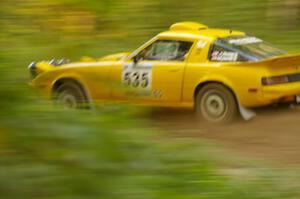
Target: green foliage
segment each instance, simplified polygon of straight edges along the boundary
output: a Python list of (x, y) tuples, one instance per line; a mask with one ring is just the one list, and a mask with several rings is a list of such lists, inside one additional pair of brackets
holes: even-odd
[(177, 199), (212, 198), (228, 199), (237, 198), (299, 198), (299, 190), (289, 184), (281, 184), (279, 180), (284, 179), (279, 175), (266, 169), (245, 168), (241, 167), (222, 166), (222, 162), (216, 158), (203, 141), (186, 138), (164, 138), (153, 129), (144, 127), (144, 121), (136, 120), (132, 113), (132, 108), (123, 108), (116, 112), (115, 107), (100, 112), (96, 110), (90, 111), (60, 111), (46, 108), (43, 104), (37, 105), (18, 105), (18, 113), (12, 114), (12, 110), (7, 111), (11, 113), (1, 120), (0, 165), (0, 198), (71, 198), (126, 198), (130, 199), (147, 198), (156, 199), (173, 197)]

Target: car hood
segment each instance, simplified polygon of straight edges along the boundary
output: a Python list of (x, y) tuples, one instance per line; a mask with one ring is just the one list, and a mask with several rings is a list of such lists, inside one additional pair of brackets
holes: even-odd
[(129, 52), (121, 52), (123, 53), (119, 53), (103, 56), (105, 57), (95, 58), (90, 57), (86, 56), (83, 56), (80, 60), (80, 62), (91, 62), (108, 61), (118, 61), (126, 57), (131, 53)]
[(131, 52), (122, 52), (124, 53), (120, 53), (108, 55), (100, 58), (94, 58), (86, 56), (82, 57), (79, 62), (69, 62), (66, 60), (56, 60), (54, 59), (50, 61), (32, 62), (29, 66), (28, 68), (30, 72), (34, 77), (44, 72), (56, 69), (60, 69), (67, 68), (74, 66), (79, 66), (84, 63), (85, 65), (89, 65), (95, 63), (104, 62), (102, 63), (108, 62), (112, 62), (121, 60), (127, 57), (130, 53)]
[(129, 52), (122, 52), (124, 53), (120, 53), (108, 55), (103, 57), (97, 60), (100, 61), (118, 61), (126, 57), (131, 53)]

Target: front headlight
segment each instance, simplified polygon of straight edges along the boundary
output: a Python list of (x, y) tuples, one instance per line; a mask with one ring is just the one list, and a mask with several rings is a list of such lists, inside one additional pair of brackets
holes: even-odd
[(286, 75), (282, 75), (278, 76), (268, 77), (263, 77), (262, 80), (262, 85), (273, 85), (280, 84), (289, 83), (289, 77)]
[(32, 77), (35, 77), (37, 75), (36, 70), (36, 64), (38, 63), (35, 62), (33, 62), (29, 64), (28, 69)]

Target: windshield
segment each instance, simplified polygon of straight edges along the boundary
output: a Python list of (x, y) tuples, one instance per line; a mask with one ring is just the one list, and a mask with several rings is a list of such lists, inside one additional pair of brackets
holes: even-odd
[(258, 61), (283, 55), (288, 53), (279, 49), (267, 43), (262, 40), (252, 36), (229, 36), (231, 37), (221, 38), (216, 41), (213, 46), (210, 55), (210, 60), (215, 61)]

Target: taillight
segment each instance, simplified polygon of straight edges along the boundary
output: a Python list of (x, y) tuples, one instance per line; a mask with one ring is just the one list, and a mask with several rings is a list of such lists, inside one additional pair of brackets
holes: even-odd
[(266, 77), (262, 78), (262, 84), (265, 85), (272, 85), (281, 84), (288, 83), (289, 81), (289, 79), (287, 75), (282, 75), (280, 76)]

